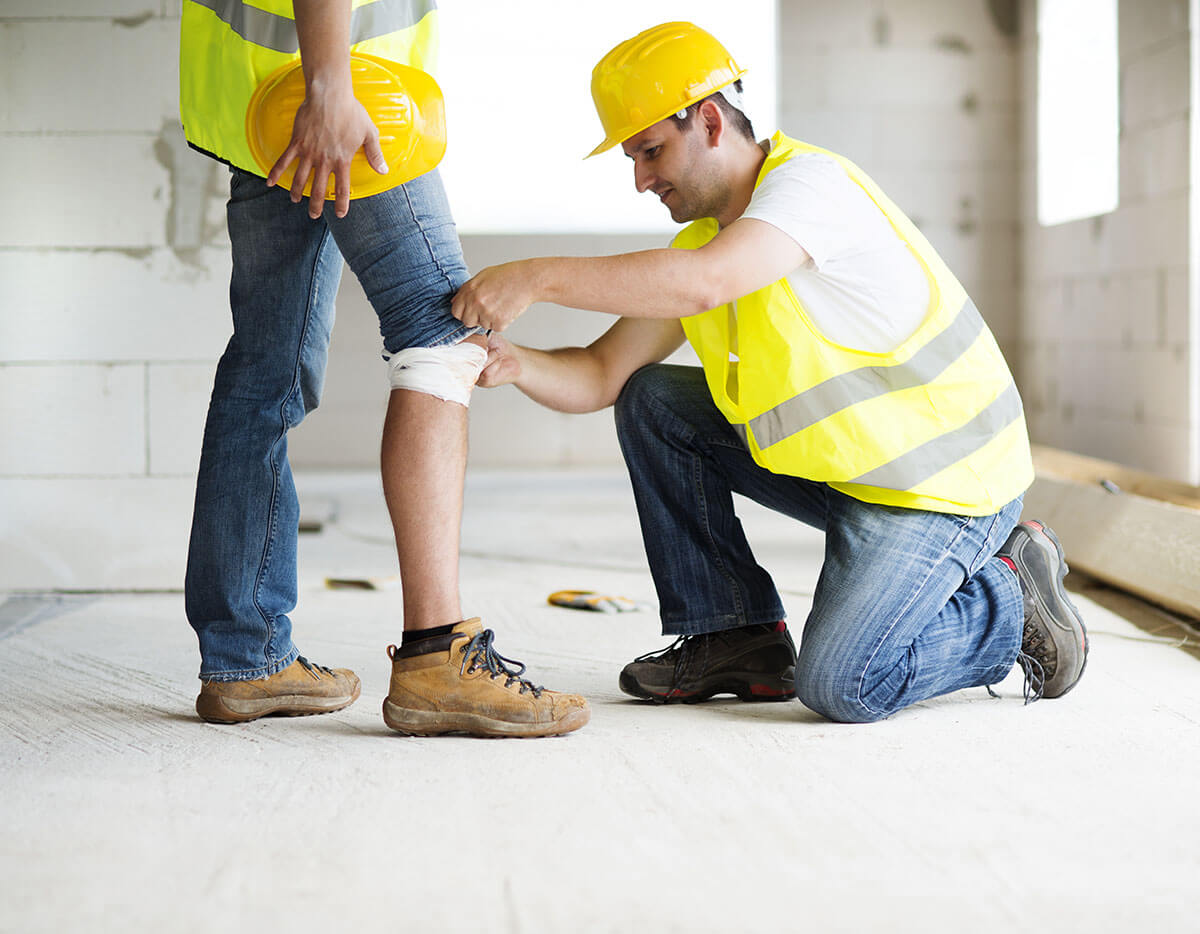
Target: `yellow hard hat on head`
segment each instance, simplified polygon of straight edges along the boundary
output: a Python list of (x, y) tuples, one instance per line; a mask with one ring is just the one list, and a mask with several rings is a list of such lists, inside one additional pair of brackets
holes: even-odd
[[(388, 174), (379, 174), (369, 165), (361, 148), (353, 157), (350, 168), (350, 198), (362, 198), (398, 186), (435, 168), (444, 154), (446, 143), (444, 99), (434, 78), (422, 70), (356, 51), (351, 56), (351, 74), (355, 96), (364, 106), (379, 131), (381, 151), (389, 167)], [(306, 96), (302, 66), (299, 59), (276, 70), (258, 86), (246, 111), (246, 133), (252, 155), (265, 176), (289, 145), (296, 113)], [(295, 170), (295, 162), (283, 174), (278, 183), (286, 189), (291, 186)], [(335, 194), (332, 178), (325, 199), (333, 201)], [(311, 179), (304, 188), (305, 198), (311, 193)]]
[(725, 48), (708, 32), (688, 22), (669, 22), (650, 28), (619, 44), (603, 57), (593, 70), (591, 84), (592, 95), (606, 138), (588, 156), (603, 152), (673, 114), (733, 83), (745, 74)]

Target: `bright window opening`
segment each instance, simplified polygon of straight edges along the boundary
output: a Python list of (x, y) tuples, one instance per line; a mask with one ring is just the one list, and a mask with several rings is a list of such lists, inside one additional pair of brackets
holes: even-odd
[(1038, 11), (1038, 218), (1046, 226), (1111, 212), (1118, 205), (1118, 69), (1117, 0), (1039, 0)]
[(744, 79), (746, 110), (760, 139), (776, 130), (776, 0), (690, 0), (684, 3), (659, 0), (609, 0), (595, 4), (577, 4), (554, 0), (451, 0), (439, 5), (442, 38), (437, 77), (447, 100), (448, 147), (441, 169), (458, 227), (463, 233), (648, 232), (675, 229), (666, 211), (652, 195), (636, 195), (631, 164), (618, 149), (583, 160), (604, 136), (590, 96), (591, 69), (611, 47), (645, 29), (666, 21), (689, 20), (712, 33), (747, 72)]

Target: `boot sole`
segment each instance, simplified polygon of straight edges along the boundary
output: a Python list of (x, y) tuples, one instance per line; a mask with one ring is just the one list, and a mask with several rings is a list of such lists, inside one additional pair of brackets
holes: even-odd
[(334, 712), (349, 706), (361, 695), (361, 683), (349, 697), (316, 697), (305, 695), (286, 695), (258, 700), (243, 700), (223, 697), (217, 694), (201, 694), (196, 701), (196, 712), (204, 721), (219, 724), (228, 724), (248, 722), (267, 716), (311, 716)]
[(405, 735), (426, 737), (457, 733), (486, 738), (531, 738), (560, 735), (582, 728), (590, 719), (590, 708), (578, 708), (560, 720), (544, 723), (520, 723), (498, 720), (477, 714), (424, 711), (401, 708), (385, 699), (383, 703), (383, 719), (388, 727)]
[[(1090, 646), (1085, 625), (1078, 610), (1068, 596), (1065, 587), (1065, 578), (1069, 570), (1064, 551), (1056, 535), (1039, 520), (1029, 520), (1027, 524), (1036, 528), (1037, 533), (1052, 546), (1058, 557), (1058, 571), (1052, 589), (1054, 599), (1059, 606), (1055, 608), (1050, 607), (1039, 596), (1038, 601), (1047, 617), (1051, 619), (1068, 615), (1073, 618), (1080, 631), (1082, 659), (1079, 671), (1072, 682), (1059, 693), (1042, 695), (1049, 699), (1062, 697), (1071, 691), (1080, 681), (1086, 668)], [(1060, 613), (1051, 613), (1052, 609), (1062, 609)]]
[[(703, 680), (696, 685), (695, 689), (685, 692), (670, 689), (654, 690), (639, 683), (623, 671), (619, 680), (619, 687), (624, 693), (639, 699), (650, 700), (658, 704), (681, 703), (692, 704), (705, 702), (718, 695), (730, 694), (747, 703), (788, 701), (795, 698), (794, 689), (788, 688), (781, 689), (764, 683), (751, 673), (725, 673), (711, 680)], [(786, 683), (794, 681), (794, 669), (788, 669), (781, 674), (780, 680)]]

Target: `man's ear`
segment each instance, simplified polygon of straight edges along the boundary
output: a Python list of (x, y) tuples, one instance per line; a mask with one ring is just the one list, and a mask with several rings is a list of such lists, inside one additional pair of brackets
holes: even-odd
[(697, 118), (708, 142), (713, 146), (719, 145), (726, 128), (723, 111), (712, 99), (703, 101), (697, 111)]

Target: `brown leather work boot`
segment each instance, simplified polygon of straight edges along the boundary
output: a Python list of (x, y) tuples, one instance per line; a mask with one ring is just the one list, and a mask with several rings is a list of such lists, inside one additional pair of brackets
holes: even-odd
[(427, 736), (456, 732), (486, 737), (532, 737), (556, 735), (576, 730), (587, 723), (591, 714), (586, 700), (581, 696), (550, 691), (521, 678), (525, 665), (500, 656), (492, 647), (493, 631), (483, 629), (479, 617), (458, 623), (449, 635), (418, 642), (403, 650), (391, 645), (387, 650), (393, 664), (389, 695), (383, 703), (383, 718), (389, 727), (407, 735)]
[(288, 667), (266, 678), (253, 680), (224, 682), (216, 681), (204, 682), (196, 702), (196, 711), (203, 720), (214, 723), (233, 723), (250, 721), (266, 715), (300, 716), (333, 712), (349, 705), (360, 695), (360, 681), (354, 673), (346, 669), (330, 669), (312, 663), (300, 656)]

